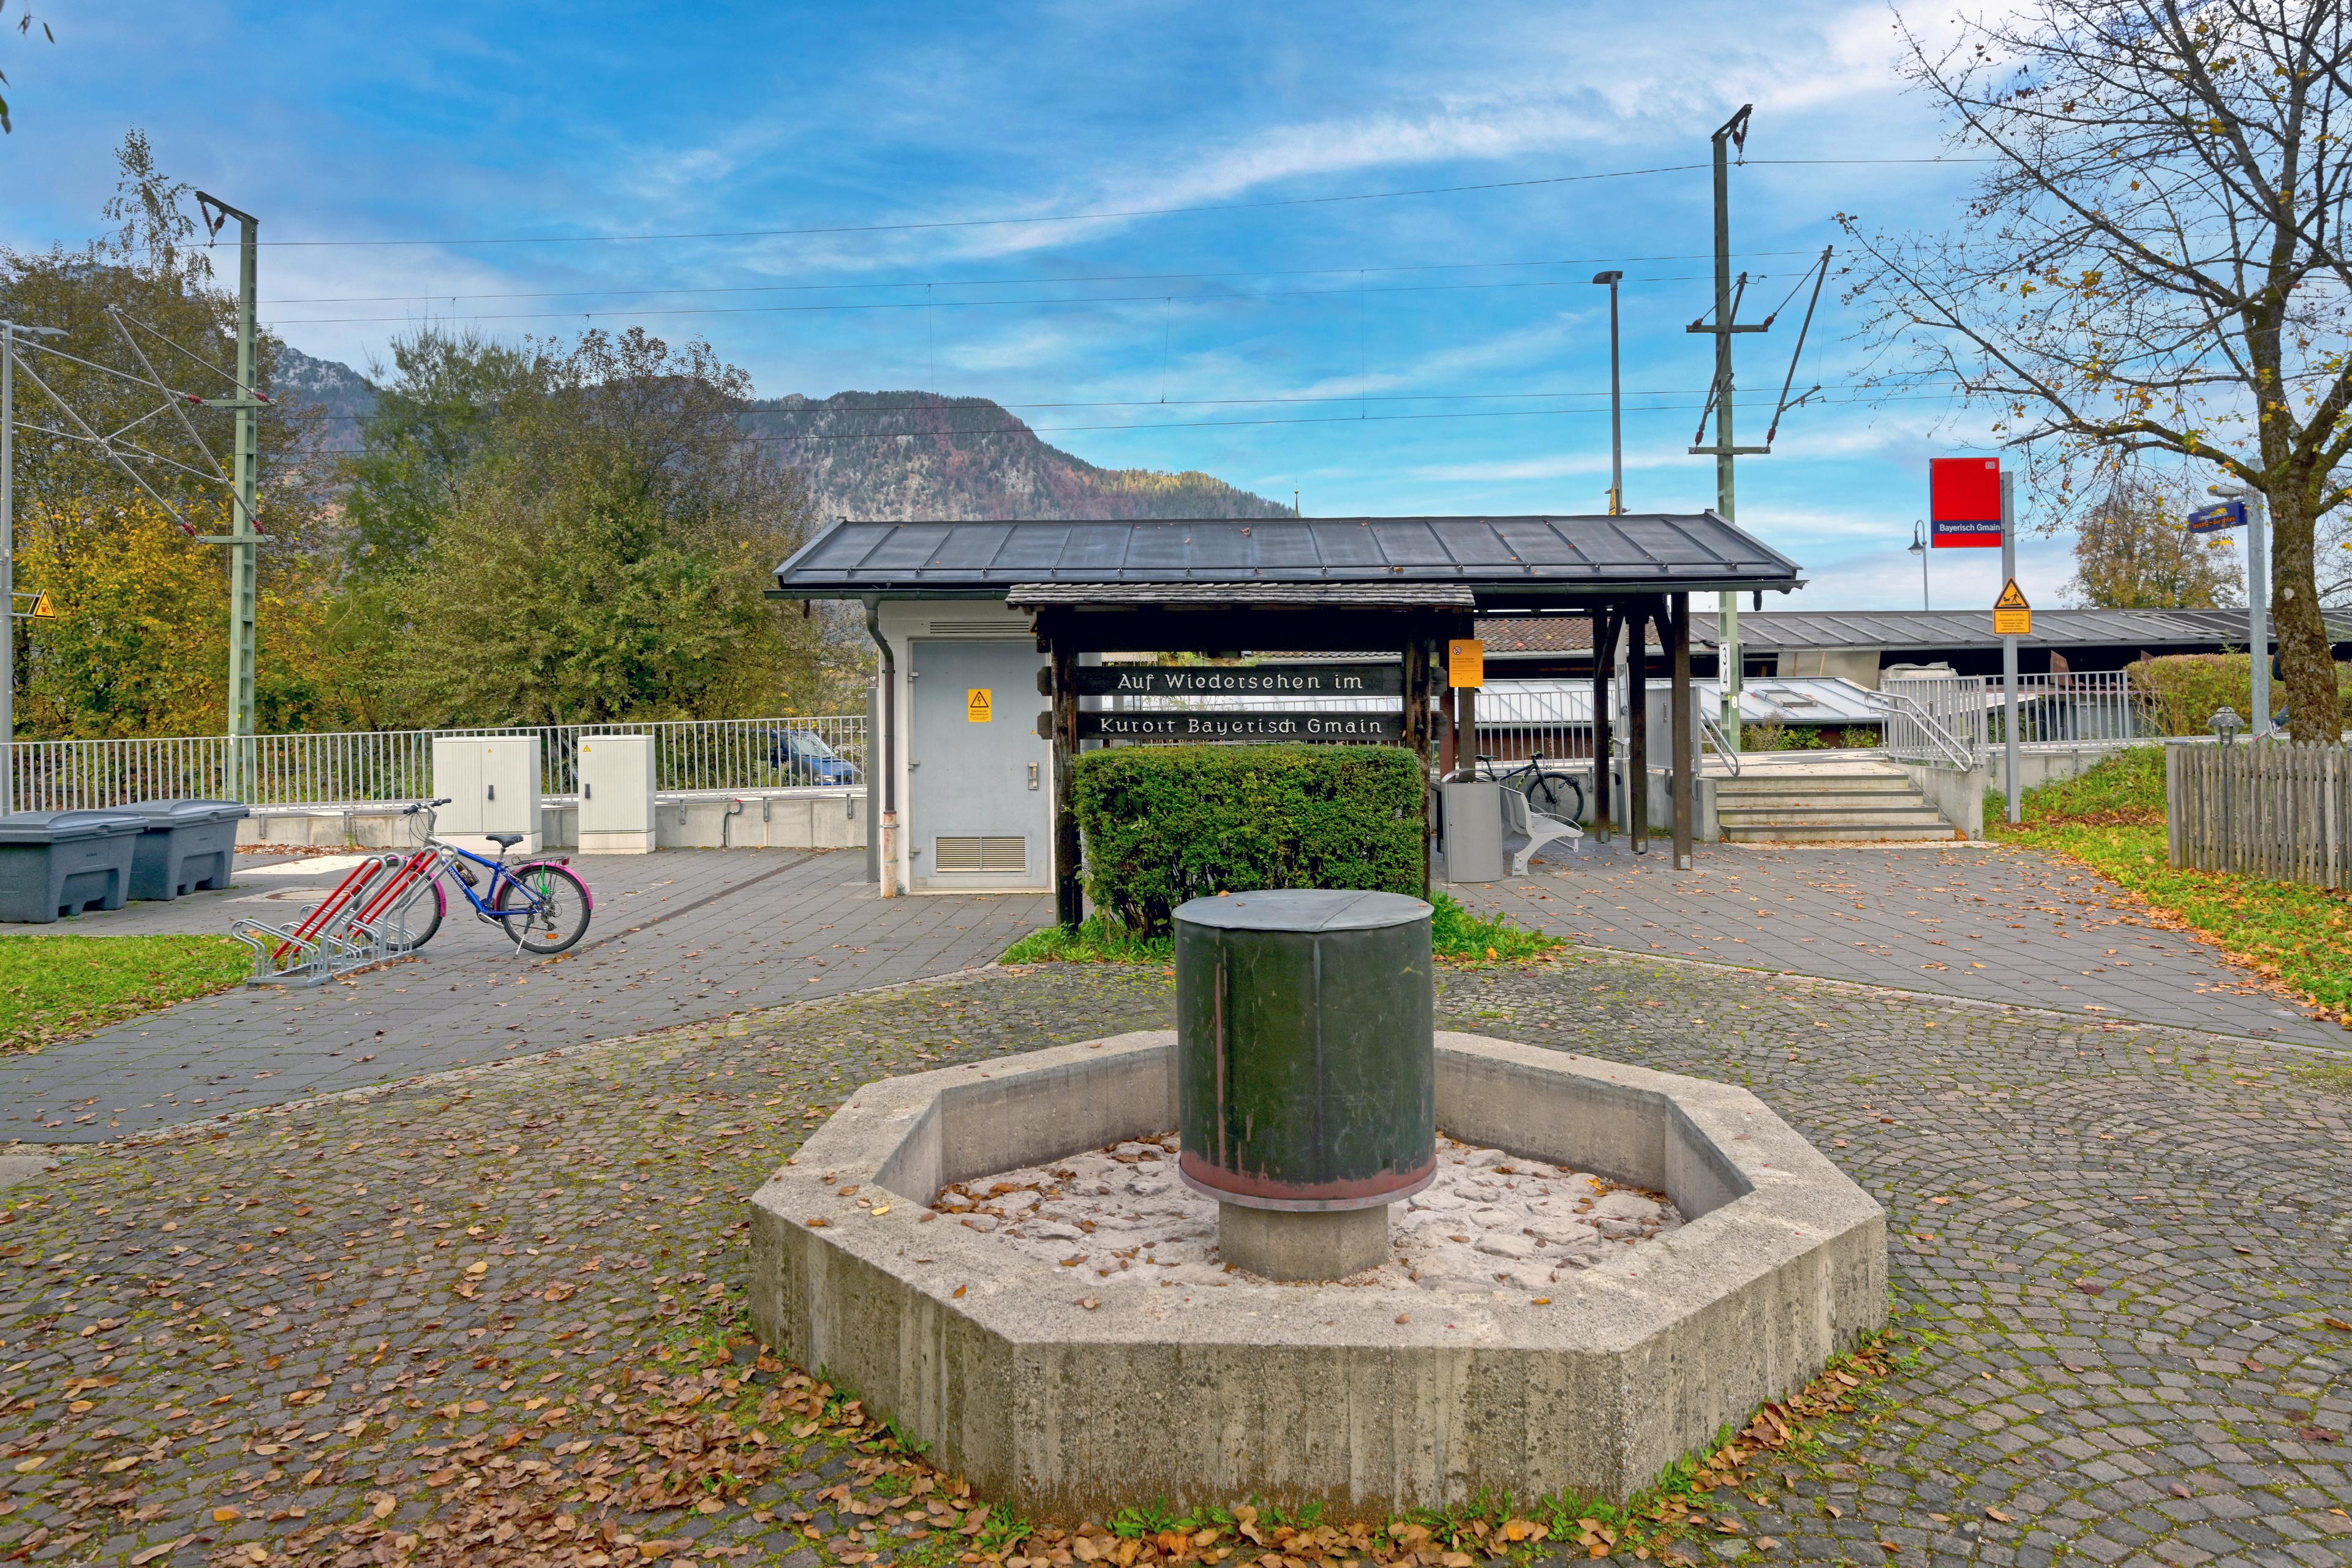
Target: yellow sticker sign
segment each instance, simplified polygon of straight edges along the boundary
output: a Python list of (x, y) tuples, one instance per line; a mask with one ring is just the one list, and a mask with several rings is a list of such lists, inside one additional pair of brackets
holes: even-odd
[(2014, 579), (2010, 579), (1996, 600), (1992, 614), (1994, 636), (2032, 636), (2032, 616), (2031, 606)]
[(58, 613), (46, 590), (42, 590), (37, 594), (30, 614), (35, 618), (57, 618)]
[(1475, 637), (1450, 639), (1447, 646), (1447, 672), (1449, 688), (1481, 689), (1484, 684), (1484, 640)]
[(986, 723), (992, 721), (992, 692), (991, 689), (967, 689), (967, 720), (973, 723)]

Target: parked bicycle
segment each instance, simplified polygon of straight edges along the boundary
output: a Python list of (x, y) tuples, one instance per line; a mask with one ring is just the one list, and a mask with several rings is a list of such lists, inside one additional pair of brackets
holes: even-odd
[(449, 802), (446, 797), (408, 806), (403, 816), (424, 817), (421, 847), (404, 860), (380, 889), (368, 889), (354, 921), (381, 932), (387, 951), (403, 954), (418, 951), (437, 933), (448, 909), (447, 887), (455, 885), (480, 920), (499, 927), (520, 952), (545, 956), (563, 952), (582, 940), (593, 916), (593, 897), (583, 880), (562, 859), (528, 861), (509, 867), (505, 858), (522, 834), (486, 834), (500, 851), (493, 859), (435, 837), (435, 808)]
[(1539, 752), (1520, 766), (1505, 770), (1496, 770), (1491, 757), (1480, 753), (1476, 758), (1480, 780), (1499, 783), (1524, 794), (1534, 810), (1573, 823), (1580, 821), (1585, 805), (1585, 789), (1581, 778), (1555, 765), (1549, 765)]

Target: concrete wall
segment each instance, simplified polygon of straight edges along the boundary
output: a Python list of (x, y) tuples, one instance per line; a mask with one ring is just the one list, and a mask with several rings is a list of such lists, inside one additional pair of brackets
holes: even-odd
[[(657, 796), (656, 815), (656, 844), (660, 848), (847, 848), (866, 846), (870, 813), (863, 785)], [(415, 821), (402, 816), (402, 805), (372, 803), (347, 807), (263, 808), (238, 825), (238, 843), (402, 848), (415, 844)], [(558, 799), (541, 803), (542, 843), (546, 849), (577, 847), (578, 805), (572, 801)]]

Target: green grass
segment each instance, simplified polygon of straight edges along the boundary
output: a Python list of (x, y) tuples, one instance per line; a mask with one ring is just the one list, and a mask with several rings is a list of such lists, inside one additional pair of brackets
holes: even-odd
[(2145, 900), (2157, 913), (2210, 938), (2234, 958), (2340, 1019), (2352, 1016), (2352, 900), (2326, 889), (2232, 874), (2173, 869), (2169, 865), (2165, 819), (2164, 761), (2161, 747), (2133, 747), (2072, 780), (2061, 781), (2027, 792), (2020, 827), (1989, 823), (1990, 836), (2077, 860)]
[[(1438, 959), (1469, 964), (1528, 962), (1563, 945), (1559, 939), (1518, 925), (1507, 916), (1474, 916), (1449, 894), (1439, 890), (1433, 899), (1433, 946)], [(1000, 962), (1013, 964), (1055, 962), (1098, 963), (1172, 963), (1173, 939), (1140, 936), (1098, 912), (1073, 931), (1053, 924), (1019, 938), (1003, 955)]]
[(248, 970), (248, 950), (229, 938), (189, 935), (17, 935), (0, 938), (0, 1055), (37, 1050), (51, 1041), (83, 1033), (174, 1003), (236, 985)]

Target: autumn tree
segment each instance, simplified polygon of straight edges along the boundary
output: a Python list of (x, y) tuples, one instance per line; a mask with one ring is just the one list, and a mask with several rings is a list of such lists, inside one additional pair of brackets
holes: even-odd
[(2116, 484), (2102, 501), (2084, 510), (2074, 547), (2076, 573), (2067, 590), (2070, 597), (2086, 605), (2107, 608), (2209, 609), (2243, 602), (2244, 573), (2233, 532), (2193, 533), (2185, 521), (2194, 503), (2146, 479)]
[[(147, 379), (150, 366), (174, 392), (203, 398), (234, 391), (236, 299), (215, 281), (200, 227), (187, 209), (191, 187), (162, 173), (147, 138), (134, 129), (118, 148), (119, 187), (103, 210), (110, 231), (84, 247), (25, 253), (0, 247), (0, 317), (63, 329), (66, 336), (19, 343), (16, 487), (17, 585), (50, 593), (58, 618), (18, 623), (18, 720), (41, 734), (221, 733), (226, 713), (227, 563), (223, 552), (191, 536), (227, 531), (232, 490), (221, 473), (232, 438), (231, 415), (182, 402), (175, 415)], [(325, 597), (330, 590), (318, 479), (300, 461), (310, 426), (300, 410), (273, 409), (261, 425), (261, 647), (256, 690), (263, 725), (345, 724), (358, 717), (340, 697)], [(261, 344), (262, 387), (270, 385), (280, 344), (266, 334)], [(124, 431), (110, 458), (90, 437)]]
[(2151, 457), (2183, 458), (2266, 496), (2274, 529), (2273, 612), (2298, 733), (2336, 735), (2336, 675), (2320, 606), (2315, 548), (2325, 520), (2351, 497), (2343, 466), (2352, 447), (2351, 258), (2345, 239), (2352, 173), (2344, 134), (2352, 109), (2352, 53), (2343, 0), (2026, 0), (2021, 5), (1961, 16), (1940, 45), (1924, 29), (1898, 21), (1906, 78), (1946, 114), (1953, 154), (1985, 165), (1955, 229), (1945, 234), (1873, 234), (1859, 217), (1843, 220), (1864, 258), (1853, 296), (1879, 348), (1885, 379), (1948, 388), (1990, 415), (2002, 439), (2024, 448), (2054, 510), (2075, 509)]

